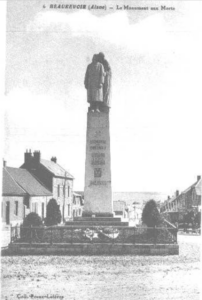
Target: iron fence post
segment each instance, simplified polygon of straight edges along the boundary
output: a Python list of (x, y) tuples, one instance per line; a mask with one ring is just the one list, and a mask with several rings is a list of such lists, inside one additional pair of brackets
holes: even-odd
[(12, 237), (12, 225), (11, 223), (10, 230), (10, 242), (12, 243), (13, 242)]
[(135, 237), (136, 233), (136, 227), (134, 227), (134, 244), (136, 244), (136, 235)]
[(153, 227), (154, 241), (154, 246), (156, 243), (156, 233), (155, 235), (156, 231), (155, 229), (157, 228)]
[(32, 244), (32, 225), (30, 225), (30, 244)]
[(71, 245), (73, 242), (73, 227), (71, 225)]
[(52, 246), (52, 225), (51, 228), (51, 234), (50, 243)]

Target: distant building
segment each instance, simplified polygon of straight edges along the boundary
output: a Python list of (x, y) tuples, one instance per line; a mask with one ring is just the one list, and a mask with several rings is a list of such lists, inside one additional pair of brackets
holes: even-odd
[(84, 200), (82, 195), (78, 193), (74, 192), (73, 193), (73, 208), (72, 206), (73, 214), (73, 218), (76, 217), (81, 217), (82, 215), (84, 203)]
[(166, 212), (179, 212), (184, 213), (191, 210), (200, 211), (201, 209), (201, 203), (202, 185), (202, 181), (201, 176), (197, 176), (197, 181), (184, 191), (181, 193), (178, 192), (180, 191), (176, 191), (175, 195), (172, 197), (168, 197), (161, 205), (160, 211), (163, 213)]
[(126, 202), (122, 200), (117, 200), (119, 201), (113, 201), (113, 211), (116, 217), (117, 216), (118, 216), (124, 219), (128, 219), (128, 212), (126, 204)]
[(2, 222), (7, 225), (18, 225), (22, 223), (24, 218), (31, 212), (36, 212), (43, 220), (46, 216), (46, 206), (48, 202), (52, 197), (52, 193), (48, 190), (28, 171), (23, 169), (18, 168), (6, 167), (6, 165), (3, 169), (3, 181), (2, 218)]
[(161, 193), (149, 192), (113, 192), (113, 203), (115, 203), (119, 201), (121, 202), (121, 201), (125, 202), (128, 221), (130, 226), (135, 226), (141, 224), (142, 212), (144, 206), (145, 206), (146, 202), (152, 199), (156, 201), (158, 205), (165, 197), (165, 195)]
[(20, 168), (25, 169), (32, 173), (39, 181), (43, 183), (46, 188), (52, 193), (52, 196), (57, 202), (60, 207), (63, 222), (69, 220), (71, 220), (73, 216), (72, 212), (73, 198), (73, 177), (70, 173), (60, 166), (57, 162), (57, 157), (52, 157), (50, 161), (41, 158), (41, 154), (40, 151), (35, 151), (32, 155), (31, 151), (27, 151), (24, 155), (24, 163)]
[(141, 224), (142, 222), (142, 212), (143, 210), (142, 205), (141, 205), (138, 203), (134, 202), (134, 203), (128, 206), (128, 212), (129, 224), (133, 226), (136, 226)]
[(139, 207), (143, 208), (146, 202), (152, 199), (156, 201), (158, 203), (159, 201), (163, 201), (164, 198), (165, 200), (166, 195), (161, 193), (153, 192), (113, 192), (113, 201), (117, 201), (119, 200), (124, 201), (126, 202), (126, 206), (133, 205), (135, 201), (135, 203), (140, 206)]

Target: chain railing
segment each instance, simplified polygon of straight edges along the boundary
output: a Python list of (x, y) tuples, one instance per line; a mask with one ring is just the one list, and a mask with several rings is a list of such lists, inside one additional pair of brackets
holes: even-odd
[(143, 244), (173, 244), (177, 243), (177, 229), (175, 228), (156, 227), (154, 228), (143, 227), (103, 226), (62, 226), (40, 227), (28, 227), (16, 226), (11, 228), (11, 243), (41, 244), (48, 244), (67, 243), (71, 244), (78, 243), (120, 243)]

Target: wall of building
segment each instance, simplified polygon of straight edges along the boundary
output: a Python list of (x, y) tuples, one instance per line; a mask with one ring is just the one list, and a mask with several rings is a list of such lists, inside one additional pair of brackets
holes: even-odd
[(48, 202), (52, 197), (53, 196), (32, 196), (34, 197), (30, 197), (30, 209), (26, 212), (34, 212), (38, 214), (42, 219), (43, 220), (45, 219), (46, 215), (47, 206)]
[(53, 180), (53, 198), (56, 199), (60, 207), (61, 212), (63, 221), (67, 220), (71, 220), (73, 216), (72, 208), (73, 200), (73, 180), (62, 178), (54, 177)]
[(73, 208), (72, 206), (73, 213), (73, 217), (80, 217), (82, 216), (83, 208), (82, 202), (82, 198), (81, 196), (73, 195)]
[(13, 225), (11, 226), (19, 225), (23, 222), (24, 214), (24, 205), (23, 201), (24, 197), (22, 196), (3, 196), (2, 199), (1, 216), (2, 214), (2, 222), (5, 226), (6, 222), (6, 207), (8, 202), (10, 207), (9, 212), (9, 223), (6, 225)]

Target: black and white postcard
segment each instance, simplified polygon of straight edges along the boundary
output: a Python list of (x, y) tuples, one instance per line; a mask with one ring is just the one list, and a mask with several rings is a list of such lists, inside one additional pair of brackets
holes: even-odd
[(134, 300), (200, 300), (201, 197), (202, 191), (202, 86), (201, 82), (202, 56), (202, 1), (98, 0), (9, 0), (0, 2), (2, 45), (1, 51), (3, 100), (2, 119), (2, 158), (1, 253), (1, 300), (53, 299), (62, 300), (99, 300), (103, 299)]

